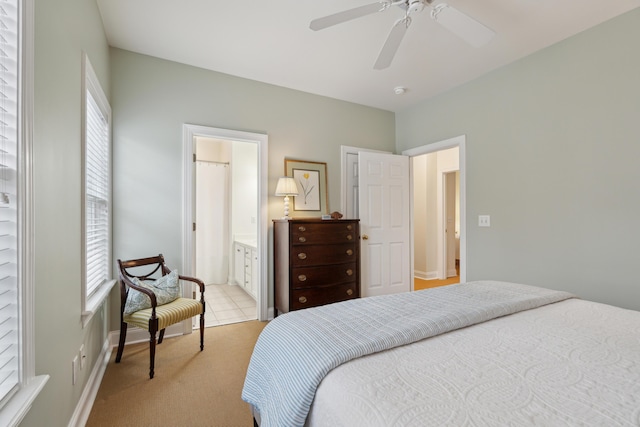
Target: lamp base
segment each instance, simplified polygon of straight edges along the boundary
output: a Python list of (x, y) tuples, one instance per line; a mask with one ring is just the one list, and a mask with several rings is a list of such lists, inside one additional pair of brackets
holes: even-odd
[(289, 214), (289, 207), (290, 205), (288, 196), (285, 196), (284, 199), (284, 216), (281, 218), (286, 220), (290, 219)]

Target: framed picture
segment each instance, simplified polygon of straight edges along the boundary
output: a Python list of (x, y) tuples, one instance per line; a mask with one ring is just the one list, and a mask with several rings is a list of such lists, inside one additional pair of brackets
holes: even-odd
[(328, 213), (327, 196), (327, 168), (326, 163), (305, 161), (301, 160), (285, 159), (285, 175), (293, 177), (297, 184), (300, 195), (294, 197), (293, 207), (293, 211), (301, 211), (317, 212), (319, 215)]

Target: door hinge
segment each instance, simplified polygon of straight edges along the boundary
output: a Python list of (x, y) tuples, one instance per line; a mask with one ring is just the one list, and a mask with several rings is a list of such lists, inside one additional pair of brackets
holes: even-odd
[(192, 231), (196, 231), (196, 224), (194, 221), (192, 224)]
[(196, 153), (193, 153), (193, 162), (196, 162)]

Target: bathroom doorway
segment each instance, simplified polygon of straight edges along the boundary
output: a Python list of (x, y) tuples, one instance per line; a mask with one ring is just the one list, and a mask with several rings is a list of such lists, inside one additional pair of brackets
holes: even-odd
[(266, 320), (267, 316), (266, 263), (262, 261), (266, 256), (267, 228), (266, 211), (266, 135), (184, 124), (184, 206), (183, 271), (204, 281), (206, 286), (207, 313), (205, 320), (207, 327), (255, 319)]
[(257, 319), (257, 298), (256, 285), (258, 280), (256, 268), (257, 262), (258, 206), (257, 145), (252, 143), (195, 136), (195, 273), (206, 285), (205, 297), (207, 304), (206, 327), (217, 326)]

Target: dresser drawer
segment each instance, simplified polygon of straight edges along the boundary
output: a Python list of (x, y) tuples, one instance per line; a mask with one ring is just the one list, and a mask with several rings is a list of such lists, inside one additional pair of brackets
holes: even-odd
[(350, 222), (342, 223), (339, 221), (328, 223), (305, 223), (291, 224), (291, 245), (302, 244), (322, 244), (341, 243), (356, 242), (358, 238), (357, 229), (357, 224)]
[(301, 218), (286, 220), (274, 220), (274, 301), (275, 315), (299, 309), (317, 306), (360, 297), (360, 237), (359, 220), (350, 219), (340, 220), (322, 220), (318, 218)]
[(292, 247), (291, 254), (291, 264), (296, 267), (303, 266), (321, 265), (350, 262), (355, 262), (358, 255), (355, 243), (347, 243), (345, 244), (321, 245), (296, 245)]
[(343, 301), (359, 297), (357, 290), (356, 282), (352, 282), (338, 285), (305, 289), (297, 289), (292, 291), (291, 297), (291, 309), (294, 310), (318, 306), (331, 303)]
[(356, 263), (347, 263), (343, 264), (336, 264), (328, 266), (308, 267), (298, 267), (292, 269), (291, 288), (298, 288), (318, 286), (348, 282), (355, 280), (357, 276)]

